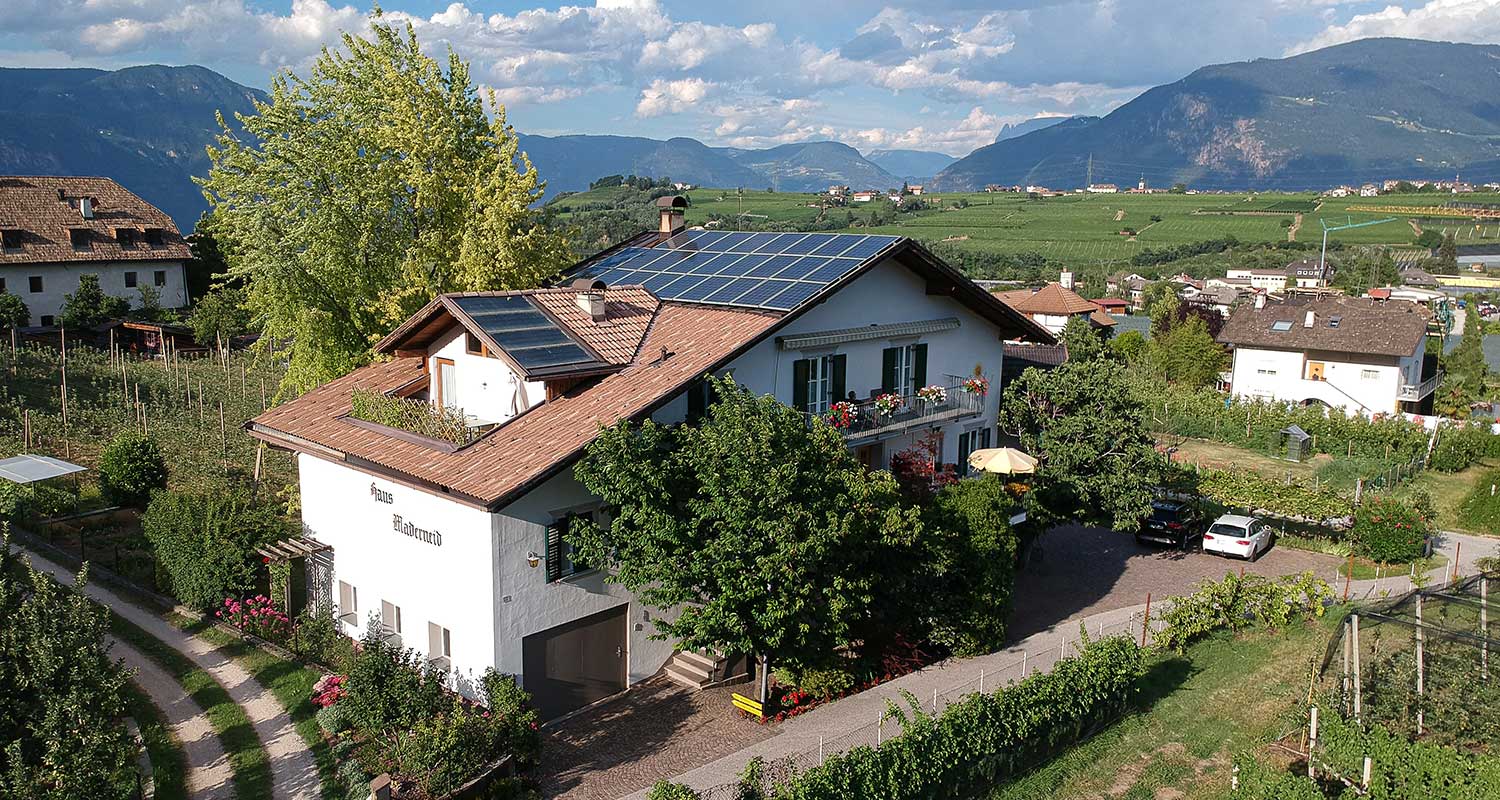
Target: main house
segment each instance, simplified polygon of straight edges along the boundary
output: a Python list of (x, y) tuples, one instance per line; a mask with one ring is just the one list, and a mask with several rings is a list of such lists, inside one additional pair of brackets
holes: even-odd
[[(604, 522), (600, 502), (575, 480), (571, 469), (601, 426), (627, 419), (677, 423), (696, 418), (707, 403), (704, 374), (723, 375), (817, 417), (844, 401), (857, 409), (844, 433), (852, 450), (870, 466), (885, 466), (893, 454), (935, 432), (943, 462), (963, 463), (969, 452), (994, 442), (998, 395), (973, 378), (999, 379), (1005, 340), (1053, 341), (1050, 336), (908, 238), (854, 234), (736, 233), (680, 229), (681, 207), (665, 197), (660, 230), (639, 235), (580, 264), (559, 288), (440, 296), (377, 344), (380, 360), (251, 420), (251, 435), (297, 453), (305, 535), (320, 552), (310, 590), (333, 601), (350, 635), (358, 635), (372, 614), (387, 635), (451, 667), (461, 690), (488, 666), (519, 676), (546, 717), (556, 717), (654, 674), (674, 655), (674, 643), (651, 639), (655, 611), (573, 560), (561, 532), (578, 516)], [(355, 403), (385, 403), (419, 415), (446, 407), (448, 420), (461, 419), (459, 435), (436, 439), (359, 418)], [(900, 398), (900, 409), (881, 414), (871, 400), (887, 393)], [(712, 664), (682, 661), (682, 668), (707, 677)]]
[(1231, 390), (1237, 396), (1340, 408), (1350, 415), (1390, 414), (1404, 411), (1420, 413), (1442, 377), (1435, 360), (1424, 355), (1429, 315), (1420, 305), (1406, 301), (1340, 297), (1291, 298), (1281, 303), (1267, 303), (1262, 295), (1253, 306), (1241, 306), (1226, 323), (1218, 339), (1233, 347)]
[(26, 304), (33, 324), (49, 327), (56, 323), (66, 296), (76, 290), (81, 274), (95, 274), (104, 293), (140, 303), (142, 287), (152, 287), (164, 307), (182, 307), (188, 303), (183, 265), (192, 254), (170, 217), (109, 178), (92, 177), (0, 176), (0, 290), (20, 296)]

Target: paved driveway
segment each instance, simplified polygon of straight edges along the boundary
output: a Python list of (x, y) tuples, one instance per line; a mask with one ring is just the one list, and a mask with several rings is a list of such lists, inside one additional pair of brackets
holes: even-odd
[(1009, 632), (1011, 640), (1019, 640), (1059, 622), (1144, 603), (1149, 592), (1155, 600), (1191, 592), (1200, 580), (1222, 578), (1227, 571), (1276, 576), (1311, 571), (1331, 582), (1335, 580), (1339, 558), (1276, 546), (1252, 563), (1196, 552), (1188, 552), (1138, 545), (1133, 536), (1097, 528), (1066, 526), (1047, 532), (1038, 543), (1041, 550), (1017, 578), (1016, 601)]

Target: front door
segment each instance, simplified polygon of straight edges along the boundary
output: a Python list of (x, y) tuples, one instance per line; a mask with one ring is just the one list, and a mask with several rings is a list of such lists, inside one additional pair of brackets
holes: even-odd
[(453, 361), (445, 358), (437, 358), (436, 363), (438, 375), (438, 395), (439, 405), (449, 408), (458, 408), (458, 402), (456, 382), (456, 369)]
[(626, 637), (628, 604), (552, 628), (523, 638), (523, 683), (543, 719), (552, 719), (623, 690), (626, 685)]
[(1310, 361), (1307, 364), (1307, 380), (1320, 381), (1324, 380), (1324, 362)]

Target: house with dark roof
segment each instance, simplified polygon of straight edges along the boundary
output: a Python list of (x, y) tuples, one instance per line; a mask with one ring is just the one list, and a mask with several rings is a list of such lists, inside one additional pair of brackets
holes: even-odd
[(1077, 316), (1086, 317), (1095, 328), (1108, 328), (1116, 325), (1116, 320), (1095, 303), (1056, 282), (1052, 282), (1038, 289), (1021, 289), (996, 292), (994, 296), (1015, 311), (1028, 317), (1054, 335), (1059, 334), (1071, 318)]
[(1343, 409), (1348, 414), (1376, 415), (1430, 410), (1430, 398), (1442, 376), (1434, 359), (1425, 357), (1429, 312), (1421, 306), (1410, 301), (1334, 296), (1311, 297), (1295, 296), (1279, 303), (1269, 303), (1260, 295), (1254, 305), (1241, 305), (1228, 319), (1218, 339), (1233, 348), (1231, 393), (1244, 398), (1285, 401)]
[(97, 274), (102, 291), (140, 305), (143, 286), (157, 292), (164, 307), (182, 307), (188, 303), (183, 265), (191, 256), (189, 248), (170, 217), (111, 179), (98, 177), (0, 176), (0, 290), (17, 295), (26, 303), (33, 324), (52, 327), (60, 313), (66, 295), (76, 291), (81, 274)]
[[(977, 376), (998, 387), (1006, 341), (1054, 342), (1044, 328), (1007, 306), (909, 238), (843, 233), (755, 233), (681, 229), (682, 202), (663, 198), (660, 229), (641, 234), (577, 265), (559, 286), (535, 290), (444, 295), (436, 298), (375, 346), (381, 359), (254, 418), (247, 427), (252, 436), (297, 454), (305, 536), (324, 548), (326, 567), (310, 580), (310, 591), (333, 600), (347, 633), (356, 635), (372, 617), (384, 633), (449, 668), (462, 692), (489, 666), (518, 676), (548, 719), (608, 696), (661, 671), (694, 686), (723, 675), (726, 663), (652, 638), (655, 611), (573, 558), (561, 533), (577, 518), (603, 521), (607, 510), (575, 480), (572, 468), (601, 427), (631, 419), (673, 424), (699, 418), (709, 401), (704, 375), (725, 376), (794, 407), (818, 425), (842, 402), (852, 411), (841, 430), (854, 454), (871, 467), (885, 467), (894, 454), (935, 433), (941, 462), (964, 465), (970, 452), (995, 442), (999, 391), (979, 390)], [(394, 416), (366, 414), (372, 403), (428, 424), (391, 426)], [(895, 410), (879, 410), (872, 399), (893, 394)]]

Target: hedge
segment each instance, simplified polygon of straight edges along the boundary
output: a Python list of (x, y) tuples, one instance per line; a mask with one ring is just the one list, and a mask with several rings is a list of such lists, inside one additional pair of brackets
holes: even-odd
[(969, 695), (934, 716), (914, 710), (909, 718), (892, 704), (891, 709), (904, 731), (876, 748), (863, 746), (834, 757), (778, 786), (773, 793), (776, 800), (818, 800), (857, 797), (878, 797), (897, 800), (965, 795), (1033, 765), (1117, 718), (1125, 709), (1143, 669), (1143, 653), (1129, 637), (1112, 637), (1087, 644), (1079, 655), (1058, 662), (1051, 672), (1035, 675), (995, 693)]

